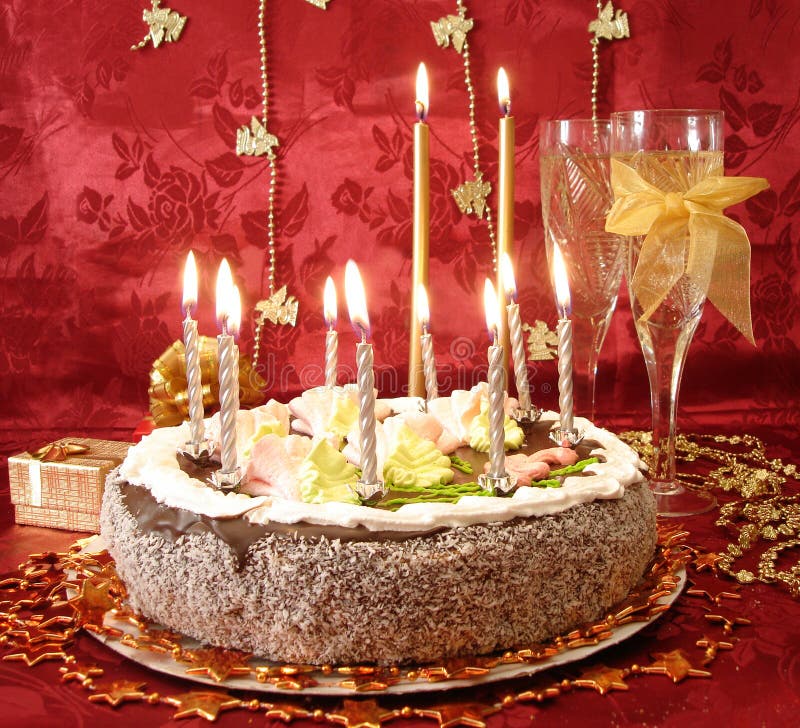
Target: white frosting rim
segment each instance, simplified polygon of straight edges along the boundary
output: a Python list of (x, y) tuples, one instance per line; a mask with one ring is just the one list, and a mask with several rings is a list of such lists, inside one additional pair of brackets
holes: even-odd
[[(242, 494), (219, 492), (182, 471), (175, 456), (176, 449), (190, 437), (188, 424), (156, 430), (131, 449), (120, 469), (121, 476), (131, 484), (147, 488), (158, 502), (168, 506), (187, 510), (212, 518), (231, 518), (243, 516), (253, 523), (262, 524), (273, 522), (292, 524), (303, 522), (316, 525), (348, 528), (363, 527), (371, 531), (415, 531), (510, 520), (514, 518), (550, 515), (562, 512), (576, 505), (600, 499), (618, 499), (624, 495), (625, 486), (644, 480), (641, 470), (644, 466), (637, 453), (609, 432), (582, 418), (576, 418), (576, 427), (584, 431), (584, 437), (600, 444), (591, 454), (602, 456), (606, 461), (588, 466), (581, 475), (566, 477), (561, 488), (520, 487), (509, 498), (491, 498), (465, 495), (456, 503), (411, 503), (392, 511), (342, 503), (309, 504), (264, 496), (252, 497)], [(542, 417), (558, 419), (554, 412), (545, 412)]]

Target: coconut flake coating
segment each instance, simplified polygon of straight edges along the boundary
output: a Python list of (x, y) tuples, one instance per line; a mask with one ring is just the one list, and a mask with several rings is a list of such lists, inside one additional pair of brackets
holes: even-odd
[(113, 470), (107, 481), (101, 515), (101, 531), (134, 608), (148, 618), (206, 643), (247, 651), (272, 660), (289, 663), (328, 664), (429, 662), (455, 656), (483, 654), (536, 643), (602, 616), (637, 583), (653, 554), (656, 542), (655, 501), (646, 484), (628, 485), (622, 498), (577, 505), (557, 515), (449, 529), (440, 533), (398, 541), (289, 538), (271, 533), (252, 544), (241, 569), (230, 548), (209, 531), (184, 534), (173, 541), (154, 533), (143, 533), (125, 503), (119, 487), (125, 482)]

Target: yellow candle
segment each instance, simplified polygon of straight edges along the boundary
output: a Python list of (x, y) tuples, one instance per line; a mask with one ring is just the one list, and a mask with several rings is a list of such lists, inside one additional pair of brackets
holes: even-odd
[(418, 285), (428, 286), (430, 212), (429, 207), (429, 129), (426, 120), (429, 106), (428, 91), (428, 80), (425, 66), (422, 62), (418, 67), (416, 87), (416, 110), (418, 122), (414, 124), (413, 253), (412, 276), (412, 306), (410, 324), (409, 359), (409, 395), (414, 396), (424, 396), (425, 386), (421, 350), (421, 329), (419, 315)]
[[(506, 304), (499, 262), (504, 253), (511, 256), (514, 238), (514, 206), (515, 184), (514, 166), (515, 126), (514, 118), (510, 115), (511, 105), (508, 79), (504, 68), (499, 68), (497, 78), (498, 100), (502, 114), (499, 123), (498, 153), (499, 151), (497, 218), (497, 279), (496, 288), (499, 293), (501, 309)], [(505, 352), (509, 351), (509, 334), (506, 321), (501, 318), (499, 337)]]

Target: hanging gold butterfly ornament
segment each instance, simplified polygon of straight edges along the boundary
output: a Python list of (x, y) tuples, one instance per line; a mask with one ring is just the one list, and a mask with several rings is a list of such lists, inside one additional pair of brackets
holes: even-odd
[(160, 0), (152, 0), (152, 6), (150, 10), (144, 8), (142, 17), (144, 22), (149, 26), (149, 33), (137, 44), (130, 47), (134, 51), (143, 48), (148, 42), (152, 43), (154, 48), (158, 48), (162, 42), (178, 42), (188, 17), (167, 7), (160, 7)]

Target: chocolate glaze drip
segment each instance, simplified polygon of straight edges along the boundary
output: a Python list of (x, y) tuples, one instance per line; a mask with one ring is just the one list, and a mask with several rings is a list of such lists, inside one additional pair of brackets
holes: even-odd
[[(253, 524), (245, 517), (227, 518), (213, 518), (187, 510), (169, 507), (158, 502), (147, 488), (124, 483), (120, 487), (125, 504), (144, 533), (155, 533), (172, 542), (186, 534), (210, 532), (229, 546), (237, 561), (239, 568), (243, 566), (249, 548), (264, 536), (273, 535), (293, 539), (338, 539), (342, 541), (402, 541), (447, 530), (441, 527), (417, 531), (371, 531), (364, 526), (351, 528), (328, 525), (324, 526), (306, 523), (288, 524), (273, 522), (265, 524)], [(547, 435), (553, 422), (541, 422), (525, 428), (526, 440), (521, 451), (528, 454), (553, 446)], [(460, 448), (455, 455), (473, 465), (474, 474), (470, 475), (455, 471), (455, 482), (471, 482), (482, 472), (487, 456), (467, 448)], [(210, 464), (199, 465), (179, 455), (181, 470), (205, 483), (213, 470)], [(586, 441), (580, 444), (577, 450), (580, 458), (588, 458), (591, 449), (597, 447), (599, 443)], [(395, 497), (390, 493), (387, 498)]]

